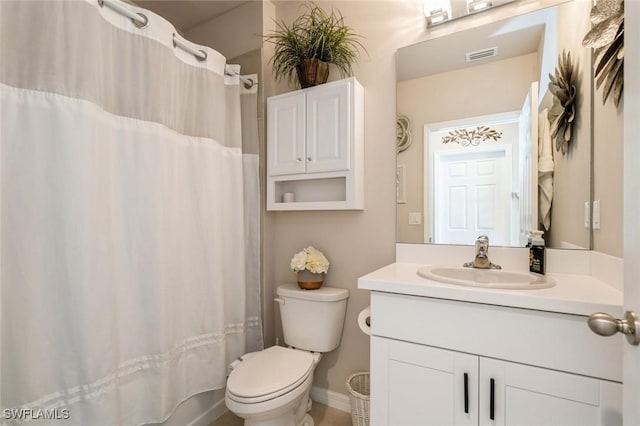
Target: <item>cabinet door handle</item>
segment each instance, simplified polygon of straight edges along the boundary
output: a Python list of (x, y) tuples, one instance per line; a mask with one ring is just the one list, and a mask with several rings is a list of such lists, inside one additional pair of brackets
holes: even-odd
[(464, 373), (464, 411), (467, 415), (469, 412), (469, 403), (468, 382), (468, 373)]
[(307, 162), (311, 162), (312, 160), (312, 158), (311, 157), (307, 157)]
[(490, 420), (495, 420), (495, 381), (492, 377), (492, 379), (490, 379)]
[(301, 156), (300, 158), (299, 156), (296, 160), (297, 162), (301, 162), (302, 160)]

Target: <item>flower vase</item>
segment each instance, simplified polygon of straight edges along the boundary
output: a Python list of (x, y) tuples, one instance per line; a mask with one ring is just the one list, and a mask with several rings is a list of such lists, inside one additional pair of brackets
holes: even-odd
[(302, 289), (309, 290), (318, 289), (322, 286), (324, 277), (324, 273), (313, 273), (308, 270), (297, 271), (297, 278), (298, 286)]

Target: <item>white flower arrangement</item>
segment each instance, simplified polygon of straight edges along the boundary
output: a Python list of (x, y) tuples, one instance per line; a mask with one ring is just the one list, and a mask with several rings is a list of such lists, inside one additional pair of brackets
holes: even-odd
[(328, 271), (330, 263), (321, 251), (311, 246), (308, 246), (301, 251), (295, 254), (291, 260), (290, 266), (292, 270), (297, 272), (299, 271), (308, 270), (313, 273), (319, 274), (320, 273), (325, 273)]

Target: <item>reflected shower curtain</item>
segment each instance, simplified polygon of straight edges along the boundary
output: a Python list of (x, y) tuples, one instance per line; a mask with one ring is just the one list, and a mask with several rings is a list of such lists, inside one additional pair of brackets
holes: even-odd
[(0, 328), (0, 420), (3, 424), (134, 425), (165, 420), (181, 401), (197, 393), (224, 387), (227, 364), (245, 352), (262, 348), (259, 294), (258, 171), (256, 151), (242, 152), (239, 79), (224, 76), (225, 59), (214, 50), (194, 45), (208, 54), (204, 62), (172, 45), (173, 27), (161, 18), (141, 9), (125, 6), (148, 17), (146, 28), (136, 28), (131, 20), (94, 0), (74, 1), (0, 1), (0, 179), (1, 187)]

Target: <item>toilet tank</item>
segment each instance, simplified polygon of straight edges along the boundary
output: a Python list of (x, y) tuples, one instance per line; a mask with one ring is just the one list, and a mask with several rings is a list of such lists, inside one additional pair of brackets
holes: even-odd
[(319, 289), (313, 290), (304, 290), (295, 285), (282, 285), (277, 288), (278, 301), (280, 305), (280, 311), (285, 343), (290, 346), (300, 349), (317, 352), (328, 352), (333, 350), (339, 345), (344, 323), (348, 294), (348, 290), (323, 286)]

